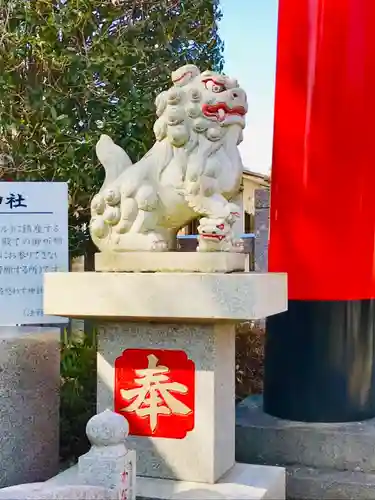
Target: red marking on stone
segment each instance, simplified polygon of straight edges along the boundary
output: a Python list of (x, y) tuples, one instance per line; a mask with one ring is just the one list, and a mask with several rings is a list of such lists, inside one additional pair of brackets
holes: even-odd
[(220, 82), (212, 78), (209, 78), (202, 80), (206, 87), (207, 89), (207, 82), (212, 82), (216, 85), (220, 87), (224, 90), (225, 90), (225, 84), (222, 82)]
[(190, 75), (191, 77), (192, 73), (191, 71), (187, 71), (189, 72), (185, 72), (181, 77), (173, 79), (174, 84), (175, 83), (179, 82), (184, 79), (185, 76)]
[(228, 106), (226, 102), (219, 102), (215, 104), (202, 104), (202, 111), (204, 115), (209, 117), (214, 116), (220, 121), (225, 120), (225, 116), (221, 118), (218, 115), (218, 111), (221, 109), (225, 111), (226, 115), (232, 115), (243, 116), (247, 113), (243, 106), (235, 106), (232, 108)]
[[(184, 351), (157, 349), (127, 349), (115, 362), (115, 378), (114, 401), (115, 411), (125, 417), (129, 424), (129, 431), (131, 435), (180, 439), (185, 438), (188, 432), (194, 430), (195, 420), (195, 363), (189, 359)], [(156, 409), (157, 417), (152, 418), (150, 413)], [(150, 364), (150, 358), (154, 362)]]

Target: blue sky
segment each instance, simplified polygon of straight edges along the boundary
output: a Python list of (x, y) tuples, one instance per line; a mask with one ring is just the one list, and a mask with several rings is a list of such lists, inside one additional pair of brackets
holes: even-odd
[(249, 109), (246, 128), (244, 134), (244, 140), (240, 147), (241, 154), (245, 168), (260, 172), (267, 173), (271, 165), (275, 74), (278, 0), (220, 0), (224, 16), (220, 24), (220, 34), (225, 44), (225, 72), (229, 75), (237, 78), (247, 93), (249, 102)]

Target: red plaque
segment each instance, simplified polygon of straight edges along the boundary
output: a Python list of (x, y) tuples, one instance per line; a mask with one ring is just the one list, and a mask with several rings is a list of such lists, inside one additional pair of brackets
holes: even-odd
[(114, 397), (115, 411), (125, 416), (129, 423), (131, 435), (158, 437), (181, 439), (185, 438), (187, 433), (194, 429), (195, 383), (195, 366), (193, 361), (189, 360), (185, 352), (173, 350), (139, 349), (127, 349), (115, 362), (115, 392)]

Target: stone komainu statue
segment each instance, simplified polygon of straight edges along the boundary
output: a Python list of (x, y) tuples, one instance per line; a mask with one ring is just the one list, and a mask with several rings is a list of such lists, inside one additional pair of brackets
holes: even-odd
[(243, 166), (237, 145), (241, 142), (247, 108), (246, 94), (235, 79), (210, 71), (200, 72), (195, 65), (187, 65), (172, 73), (172, 88), (158, 95), (155, 102), (157, 118), (154, 127), (156, 142), (147, 154), (136, 164), (132, 163), (125, 151), (118, 146), (107, 135), (102, 135), (96, 146), (97, 155), (106, 172), (105, 181), (99, 192), (92, 200), (90, 229), (92, 238), (99, 250), (107, 252), (144, 251), (165, 251), (175, 249), (176, 232), (194, 219), (200, 218), (198, 250), (234, 251), (236, 247), (232, 234), (232, 225), (239, 215), (239, 207), (233, 203), (239, 192), (242, 178)]

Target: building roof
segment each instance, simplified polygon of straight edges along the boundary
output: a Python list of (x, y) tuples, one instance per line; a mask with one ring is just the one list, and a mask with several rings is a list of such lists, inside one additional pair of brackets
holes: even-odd
[(243, 174), (246, 177), (250, 177), (261, 180), (267, 183), (270, 183), (270, 176), (268, 175), (257, 172), (255, 172), (245, 168)]

